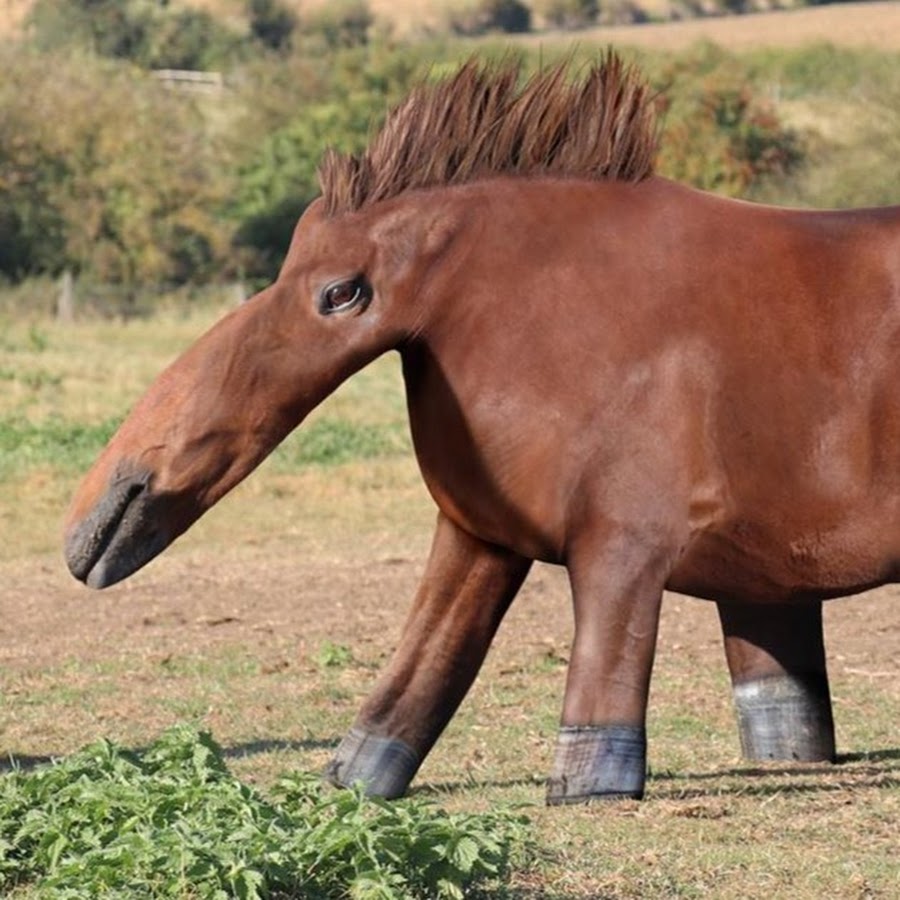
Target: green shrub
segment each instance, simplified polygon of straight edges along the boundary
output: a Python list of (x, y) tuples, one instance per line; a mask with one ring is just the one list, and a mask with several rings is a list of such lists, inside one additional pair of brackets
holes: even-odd
[(534, 9), (543, 19), (546, 25), (552, 28), (571, 30), (589, 27), (595, 23), (599, 12), (599, 5), (597, 0), (539, 0), (534, 5)]
[(305, 34), (320, 36), (331, 50), (362, 46), (368, 44), (369, 32), (375, 20), (367, 0), (332, 0), (302, 18), (302, 27)]
[(489, 30), (497, 30), (506, 33), (527, 33), (531, 27), (531, 10), (526, 4), (517, 0), (488, 0), (482, 5), (489, 17)]
[(220, 146), (209, 138), (195, 103), (183, 93), (170, 92), (150, 76), (131, 67), (101, 60), (53, 55), (53, 78), (47, 78), (48, 57), (9, 45), (0, 47), (0, 119), (17, 140), (0, 143), (0, 272), (13, 280), (40, 273), (56, 274), (66, 268), (93, 276), (98, 281), (132, 284), (149, 281), (204, 281), (223, 266), (229, 231), (215, 207), (227, 184), (220, 172)]
[(462, 36), (475, 36), (494, 31), (506, 33), (525, 33), (531, 29), (531, 9), (519, 0), (458, 0), (445, 8), (445, 22), (452, 33)]
[(274, 50), (281, 51), (287, 49), (290, 45), (292, 36), (297, 24), (297, 17), (292, 11), (276, 0), (248, 0), (247, 5), (251, 33), (256, 40), (264, 46)]
[(137, 64), (150, 69), (176, 69), (210, 71), (224, 67), (243, 53), (241, 38), (222, 25), (219, 20), (208, 11), (200, 9), (184, 9), (160, 16), (156, 19), (143, 52), (129, 57)]
[(128, 60), (146, 68), (208, 69), (221, 66), (239, 49), (240, 41), (220, 20), (205, 10), (169, 8), (168, 3), (154, 0), (37, 0), (30, 13), (28, 23), (32, 39), (40, 49), (54, 51), (74, 48), (101, 56)]
[(755, 87), (748, 71), (722, 51), (708, 45), (689, 56), (680, 58), (661, 76), (667, 85), (660, 99), (664, 128), (659, 157), (659, 168), (662, 174), (698, 187), (732, 196), (745, 196), (770, 179), (783, 177), (797, 168), (804, 156), (800, 135), (780, 121), (773, 105)]
[(471, 887), (502, 883), (528, 846), (527, 824), (522, 815), (502, 810), (483, 814), (448, 814), (429, 802), (417, 799), (389, 802), (366, 799), (360, 791), (337, 791), (323, 786), (317, 777), (302, 773), (283, 776), (267, 796), (230, 776), (221, 749), (208, 734), (178, 725), (142, 752), (128, 751), (104, 739), (55, 764), (0, 777), (0, 888), (11, 889), (31, 882), (45, 898), (143, 897), (243, 898), (249, 900), (278, 896), (333, 898), (462, 898)]
[(143, 0), (50, 0), (36, 0), (30, 11), (27, 22), (31, 35), (39, 48), (53, 50), (74, 45), (102, 56), (131, 59), (141, 54), (149, 39), (156, 4)]

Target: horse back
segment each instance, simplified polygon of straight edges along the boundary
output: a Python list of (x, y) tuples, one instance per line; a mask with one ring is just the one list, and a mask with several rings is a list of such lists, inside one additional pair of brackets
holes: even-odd
[(674, 270), (692, 257), (704, 260), (666, 301), (687, 307), (685, 326), (702, 336), (705, 385), (703, 409), (692, 410), (695, 438), (703, 443), (708, 472), (714, 472), (721, 504), (698, 531), (674, 580), (693, 593), (722, 596), (723, 583), (733, 582), (734, 595), (766, 596), (843, 594), (896, 578), (900, 556), (900, 207), (838, 211), (805, 211), (738, 203), (664, 185), (682, 216), (681, 244)]

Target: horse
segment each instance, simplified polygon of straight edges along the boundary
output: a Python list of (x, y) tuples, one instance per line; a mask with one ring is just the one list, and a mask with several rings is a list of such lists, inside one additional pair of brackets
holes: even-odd
[(72, 575), (97, 589), (120, 581), (151, 560), (244, 477), (320, 402), (350, 376), (386, 351), (400, 352), (414, 452), (438, 513), (424, 575), (390, 661), (325, 771), (329, 780), (390, 798), (402, 795), (470, 687), (499, 625), (535, 559), (567, 568), (575, 627), (546, 802), (556, 804), (644, 795), (647, 749), (645, 718), (663, 589), (717, 603), (743, 753), (750, 759), (833, 760), (835, 744), (822, 624), (822, 602), (897, 580), (900, 569), (900, 206), (840, 211), (791, 209), (724, 198), (667, 180), (653, 170), (660, 139), (653, 94), (640, 72), (609, 51), (573, 80), (565, 64), (523, 79), (514, 63), (466, 63), (448, 78), (415, 87), (358, 155), (327, 151), (319, 165), (321, 195), (301, 215), (277, 280), (225, 316), (156, 379), (91, 468), (73, 498), (65, 527), (65, 555)]

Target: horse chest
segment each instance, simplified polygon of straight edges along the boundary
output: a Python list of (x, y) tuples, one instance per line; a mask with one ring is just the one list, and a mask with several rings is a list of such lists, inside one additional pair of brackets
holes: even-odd
[(567, 477), (565, 460), (559, 452), (559, 443), (551, 422), (544, 431), (545, 442), (531, 428), (522, 429), (517, 398), (489, 397), (486, 390), (476, 405), (451, 387), (438, 366), (403, 361), (411, 430), (417, 458), (425, 483), (440, 509), (453, 521), (472, 534), (532, 558), (555, 562), (562, 558)]

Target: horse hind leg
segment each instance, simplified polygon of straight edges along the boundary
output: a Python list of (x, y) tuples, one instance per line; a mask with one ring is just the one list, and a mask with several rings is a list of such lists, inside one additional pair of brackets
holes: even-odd
[(824, 646), (821, 601), (797, 605), (753, 606), (720, 602), (718, 608), (723, 630), (726, 657), (730, 670), (743, 757), (752, 760), (834, 761), (835, 739)]
[(401, 796), (468, 690), (482, 664), (494, 634), (530, 568), (532, 561), (474, 538), (440, 514), (427, 567), (395, 653), (326, 770), (325, 778), (345, 787), (361, 781), (370, 795), (392, 798)]

